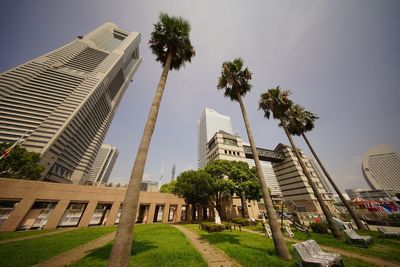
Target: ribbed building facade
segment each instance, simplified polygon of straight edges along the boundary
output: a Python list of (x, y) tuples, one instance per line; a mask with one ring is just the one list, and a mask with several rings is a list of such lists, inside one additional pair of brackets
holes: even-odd
[(140, 34), (135, 32), (126, 32), (112, 22), (108, 22), (84, 36), (80, 36), (68, 44), (49, 53), (0, 74), (0, 142), (14, 142), (25, 133), (29, 132), (22, 145), (30, 151), (41, 153), (41, 163), (45, 168), (43, 175), (43, 180), (71, 183), (85, 183), (89, 180), (89, 172), (108, 129), (117, 107), (126, 89), (141, 61), (139, 53)]
[(97, 185), (106, 184), (108, 181), (115, 163), (118, 157), (119, 153), (117, 148), (111, 145), (107, 144), (102, 144), (102, 145), (98, 152), (89, 174), (89, 180), (88, 182), (94, 184), (92, 185)]
[[(296, 210), (299, 212), (309, 212), (322, 214), (322, 211), (310, 185), (309, 184), (295, 155), (292, 148), (283, 144), (279, 144), (274, 151), (283, 153), (284, 157), (283, 161), (272, 163), (273, 168), (282, 192), (284, 200), (295, 205)], [(322, 196), (327, 206), (334, 212), (333, 199), (329, 187), (326, 188), (327, 184), (322, 180), (308, 158), (300, 148), (299, 151), (313, 182), (314, 182), (319, 192)]]
[(372, 147), (367, 151), (363, 157), (362, 164), (362, 170), (364, 177), (371, 188), (375, 190), (400, 190), (400, 153), (388, 145), (378, 145), (373, 147)]

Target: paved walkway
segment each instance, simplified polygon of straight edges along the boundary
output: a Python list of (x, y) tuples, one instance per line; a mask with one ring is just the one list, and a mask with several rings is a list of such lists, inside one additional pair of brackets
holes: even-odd
[(231, 259), (227, 256), (221, 251), (219, 249), (212, 245), (207, 241), (198, 236), (197, 234), (190, 230), (180, 225), (172, 225), (184, 234), (189, 241), (197, 250), (203, 257), (207, 262), (209, 267), (240, 267), (241, 265)]
[[(350, 252), (340, 249), (322, 245), (319, 246), (324, 250), (329, 252), (333, 252), (341, 254), (343, 256), (345, 256), (359, 259), (363, 261), (375, 264), (378, 266), (395, 267), (399, 267), (399, 264), (397, 263), (392, 262), (388, 261), (378, 258), (362, 255), (358, 253), (354, 252)], [(302, 240), (300, 240), (293, 238), (285, 237), (286, 242), (287, 241), (296, 242), (302, 242)], [(246, 229), (242, 228), (243, 231), (245, 231), (265, 236), (263, 233)]]
[[(44, 236), (46, 236), (61, 233), (70, 231), (78, 229), (76, 228), (66, 228), (64, 229), (58, 230), (41, 234), (28, 236), (15, 238), (4, 240), (2, 240), (1, 239), (0, 244), (12, 242), (16, 241), (32, 239)], [(39, 229), (38, 231), (40, 231)]]
[(115, 238), (116, 232), (112, 232), (102, 236), (85, 244), (79, 246), (69, 251), (59, 255), (44, 262), (40, 263), (34, 266), (41, 267), (61, 267), (72, 263), (82, 258), (88, 254), (95, 249), (104, 246), (110, 242)]

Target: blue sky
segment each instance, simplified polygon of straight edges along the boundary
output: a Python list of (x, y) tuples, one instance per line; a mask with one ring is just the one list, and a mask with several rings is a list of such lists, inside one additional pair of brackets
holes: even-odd
[[(159, 180), (162, 168), (165, 174), (162, 183), (167, 182), (171, 175), (172, 164), (176, 164), (177, 172), (196, 167), (197, 120), (206, 106), (231, 117), (234, 131), (246, 140), (246, 134), (238, 104), (223, 97), (223, 92), (215, 89), (222, 62), (240, 56), (253, 73), (253, 90), (244, 98), (257, 146), (273, 149), (279, 142), (288, 143), (282, 129), (278, 128), (276, 121), (264, 119), (257, 107), (258, 98), (265, 90), (278, 85), (293, 92), (292, 99), (321, 117), (308, 137), (342, 189), (358, 186), (367, 187), (361, 172), (361, 158), (368, 148), (383, 142), (399, 149), (400, 116), (400, 71), (400, 2), (360, 0), (344, 1), (159, 1), (67, 1), (39, 0), (35, 1), (3, 1), (0, 19), (0, 72), (4, 71), (57, 48), (73, 40), (78, 35), (85, 34), (106, 21), (113, 21), (125, 30), (140, 32), (142, 38), (140, 50), (143, 61), (123, 99), (105, 141), (118, 147), (120, 155), (109, 181), (126, 183), (129, 177), (138, 145), (151, 102), (161, 73), (161, 66), (156, 61), (147, 44), (151, 31), (160, 11), (187, 18), (192, 26), (191, 38), (197, 54), (193, 61), (180, 71), (170, 73), (148, 157), (144, 179)], [(299, 138), (295, 138), (298, 145), (306, 149), (304, 142)]]

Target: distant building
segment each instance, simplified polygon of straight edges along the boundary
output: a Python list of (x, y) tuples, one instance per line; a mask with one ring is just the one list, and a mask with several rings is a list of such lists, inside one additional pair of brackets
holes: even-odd
[(94, 185), (106, 184), (108, 181), (113, 168), (119, 153), (116, 147), (108, 144), (103, 144), (100, 149), (97, 155), (90, 171), (89, 178), (88, 182)]
[(345, 193), (346, 192), (348, 196), (350, 201), (358, 197), (361, 197), (361, 192), (363, 191), (367, 191), (370, 189), (356, 188), (352, 188), (350, 189), (345, 189)]
[(207, 152), (207, 144), (214, 135), (217, 132), (221, 130), (229, 134), (233, 134), (232, 126), (230, 117), (220, 114), (216, 111), (209, 108), (205, 108), (198, 121), (197, 129), (198, 137), (198, 142), (197, 146), (198, 156), (197, 160), (198, 162), (198, 167), (201, 168), (205, 166), (207, 162), (206, 156)]
[(159, 183), (156, 181), (143, 181), (141, 182), (140, 191), (147, 192), (159, 192)]
[(89, 172), (123, 95), (139, 65), (141, 61), (139, 52), (140, 34), (135, 32), (127, 32), (111, 22), (107, 22), (84, 36), (80, 36), (64, 46), (0, 74), (0, 142), (14, 142), (29, 130), (30, 132), (21, 145), (29, 151), (40, 153), (40, 164), (45, 167), (42, 179), (48, 181), (66, 183), (89, 183)]
[(398, 201), (398, 199), (395, 195), (399, 193), (399, 190), (379, 190), (354, 188), (352, 189), (346, 189), (345, 191), (348, 195), (350, 199), (350, 200), (354, 200), (356, 198), (361, 198), (362, 200), (371, 201), (375, 201), (379, 202), (381, 201), (385, 202), (385, 201), (389, 202)]
[(388, 145), (378, 145), (371, 148), (364, 154), (362, 162), (362, 170), (364, 177), (371, 188), (377, 190), (400, 190), (400, 154)]

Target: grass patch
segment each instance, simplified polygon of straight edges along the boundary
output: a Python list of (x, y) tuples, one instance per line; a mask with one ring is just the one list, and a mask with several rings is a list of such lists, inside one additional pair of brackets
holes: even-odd
[(116, 227), (93, 227), (89, 228), (80, 229), (46, 236), (38, 237), (33, 239), (10, 242), (4, 244), (0, 244), (0, 258), (1, 266), (5, 267), (8, 266), (30, 266), (51, 258), (62, 253), (70, 250), (77, 246), (88, 242), (110, 232), (115, 231)]
[(53, 232), (59, 231), (59, 229), (54, 229), (50, 230), (32, 230), (22, 231), (4, 232), (0, 232), (0, 241), (12, 239), (17, 238), (27, 237), (44, 234), (48, 233)]
[(361, 235), (368, 235), (372, 237), (374, 244), (370, 245), (369, 248), (364, 248), (351, 245), (345, 242), (345, 239), (341, 240), (336, 240), (332, 235), (328, 234), (321, 234), (311, 233), (311, 238), (306, 234), (302, 232), (295, 232), (295, 238), (301, 240), (313, 239), (317, 241), (318, 244), (334, 247), (348, 251), (355, 252), (367, 256), (371, 256), (398, 263), (400, 262), (400, 243), (394, 239), (390, 239), (381, 237), (379, 233), (375, 231), (366, 231), (358, 230), (357, 232)]
[[(175, 228), (169, 225), (155, 224), (150, 224), (148, 225), (136, 225), (134, 230), (135, 234), (133, 244), (130, 266), (152, 267), (156, 266), (171, 267), (179, 266), (198, 267), (206, 267), (207, 263), (203, 259), (200, 254), (196, 251), (186, 239), (184, 235)], [(79, 261), (69, 266), (106, 266), (109, 254), (111, 253), (112, 243), (105, 246), (94, 251)]]
[(230, 257), (242, 265), (251, 267), (264, 266), (295, 266), (294, 261), (290, 262), (285, 261), (276, 256), (272, 240), (267, 239), (263, 236), (243, 231), (241, 232), (237, 230), (232, 232), (228, 230), (221, 232), (210, 234), (199, 229), (197, 225), (191, 224), (193, 225), (184, 225), (199, 234), (202, 237), (226, 253)]
[[(202, 237), (226, 253), (230, 257), (242, 265), (247, 267), (268, 266), (296, 266), (295, 260), (288, 262), (283, 260), (276, 256), (272, 239), (264, 238), (266, 237), (260, 235), (243, 231), (226, 231), (214, 233), (208, 233), (199, 229), (198, 225), (191, 224), (193, 225), (183, 225), (186, 227), (196, 232)], [(357, 259), (346, 257), (342, 257), (346, 267), (367, 267), (376, 266), (376, 265), (361, 261)], [(289, 247), (290, 252), (293, 254), (292, 248)], [(293, 243), (287, 242), (287, 245), (289, 246)]]

